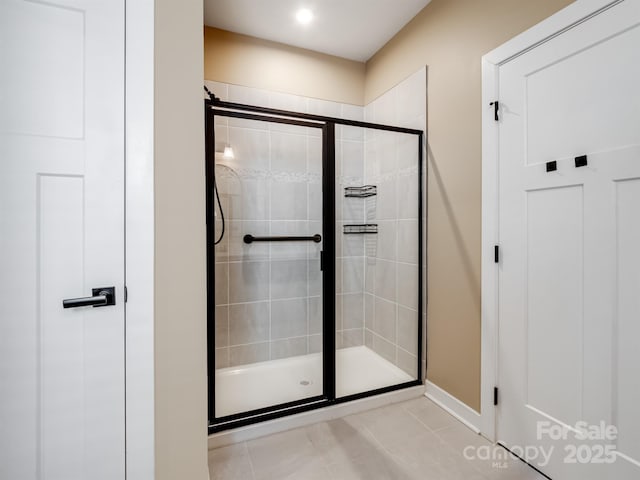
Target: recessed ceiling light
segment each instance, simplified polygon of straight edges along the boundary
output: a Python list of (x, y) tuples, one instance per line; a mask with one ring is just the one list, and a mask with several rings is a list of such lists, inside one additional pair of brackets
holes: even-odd
[(305, 8), (299, 9), (296, 14), (296, 18), (298, 22), (304, 25), (306, 25), (310, 23), (313, 19), (313, 13), (311, 10)]

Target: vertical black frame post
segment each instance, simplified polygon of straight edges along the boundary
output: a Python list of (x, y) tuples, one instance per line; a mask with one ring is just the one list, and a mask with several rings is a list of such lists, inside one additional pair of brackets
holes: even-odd
[(215, 330), (214, 324), (215, 318), (215, 237), (215, 214), (214, 191), (215, 157), (215, 116), (210, 107), (210, 102), (205, 100), (205, 138), (206, 212), (206, 252), (207, 274), (207, 352), (208, 398), (208, 413), (209, 425), (215, 421)]
[(322, 301), (323, 309), (323, 395), (330, 401), (334, 401), (336, 396), (335, 381), (336, 357), (335, 339), (336, 335), (335, 322), (336, 288), (335, 275), (335, 185), (336, 181), (335, 174), (335, 123), (329, 122), (323, 128), (323, 170), (322, 181), (323, 203), (323, 251), (322, 255), (323, 281), (323, 297)]
[(422, 369), (423, 341), (424, 325), (423, 326), (424, 308), (424, 300), (423, 296), (424, 280), (423, 270), (424, 252), (423, 244), (424, 240), (424, 235), (423, 230), (424, 226), (423, 213), (424, 213), (423, 198), (424, 191), (423, 184), (424, 138), (424, 133), (420, 132), (418, 136), (418, 183), (418, 240), (419, 244), (418, 253), (418, 343), (418, 358), (417, 379), (422, 382), (424, 373)]

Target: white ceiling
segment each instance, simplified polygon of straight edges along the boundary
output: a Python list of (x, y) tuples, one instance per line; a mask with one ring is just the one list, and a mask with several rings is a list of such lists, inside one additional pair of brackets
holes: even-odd
[[(204, 0), (204, 11), (205, 25), (312, 50), (358, 61), (366, 61), (374, 54), (421, 10), (428, 4), (431, 0)], [(312, 10), (315, 18), (309, 25), (303, 26), (296, 21), (295, 14), (302, 7)]]

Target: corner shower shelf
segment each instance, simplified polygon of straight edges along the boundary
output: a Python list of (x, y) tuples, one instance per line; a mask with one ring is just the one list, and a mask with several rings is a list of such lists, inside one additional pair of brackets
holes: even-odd
[(351, 224), (349, 225), (344, 225), (344, 231), (343, 229), (344, 234), (378, 234), (378, 224)]
[(374, 185), (364, 185), (366, 186), (352, 187), (345, 187), (345, 197), (349, 197), (364, 198), (374, 196), (377, 194), (377, 187)]

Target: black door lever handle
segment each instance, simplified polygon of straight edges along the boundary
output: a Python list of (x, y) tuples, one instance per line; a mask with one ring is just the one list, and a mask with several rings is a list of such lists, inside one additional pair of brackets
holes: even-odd
[(84, 297), (68, 299), (63, 299), (63, 308), (75, 308), (89, 306), (98, 307), (114, 305), (116, 304), (115, 297), (115, 287), (106, 287), (102, 288), (92, 288), (92, 297)]

